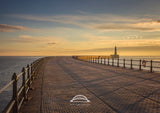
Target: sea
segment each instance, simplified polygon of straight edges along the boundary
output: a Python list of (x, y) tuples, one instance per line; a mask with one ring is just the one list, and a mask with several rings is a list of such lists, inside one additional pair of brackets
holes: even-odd
[[(152, 72), (156, 72), (160, 73), (160, 56), (120, 56), (119, 61), (119, 65), (120, 67), (124, 67), (124, 58), (125, 60), (125, 68), (131, 68), (131, 58), (132, 60), (132, 67), (133, 69), (137, 69), (138, 70), (141, 64), (141, 69), (145, 71), (149, 71), (150, 73), (151, 69), (151, 64), (152, 66)], [(102, 59), (102, 64), (104, 64), (108, 65), (108, 59), (104, 60), (105, 59)], [(118, 60), (116, 59), (114, 59), (113, 64), (115, 66), (117, 66)], [(109, 65), (112, 65), (112, 59), (109, 59)], [(143, 62), (144, 60), (145, 64), (144, 66), (142, 62)], [(99, 61), (100, 63), (101, 61), (101, 60)], [(151, 62), (152, 60), (152, 64)]]
[[(10, 82), (13, 74), (15, 71), (18, 75), (22, 70), (22, 67), (26, 67), (28, 63), (29, 64), (30, 64), (37, 59), (42, 58), (41, 56), (0, 56), (0, 89), (6, 85), (6, 84)], [(145, 68), (143, 65), (142, 68), (144, 70), (150, 70), (150, 61), (153, 60), (153, 66), (157, 68), (152, 69), (157, 72), (160, 72), (160, 56), (120, 56), (120, 61), (119, 61), (121, 68), (123, 65), (123, 59), (126, 59), (125, 64), (126, 62), (126, 67), (129, 68), (130, 66), (130, 61), (131, 59), (134, 60), (133, 63), (134, 64), (133, 68), (139, 68), (139, 59), (147, 61)], [(5, 91), (0, 94), (0, 113), (2, 112), (2, 111), (10, 100), (11, 100), (12, 96), (12, 85), (5, 90)], [(18, 84), (18, 86), (20, 86), (22, 82), (21, 79)], [(118, 64), (117, 63), (116, 59), (114, 62), (114, 65)], [(112, 65), (112, 61), (110, 58), (110, 65)], [(106, 60), (106, 65), (108, 62), (106, 58)], [(102, 59), (103, 61), (105, 60), (103, 59)], [(156, 61), (158, 62), (155, 62)]]
[[(27, 66), (27, 64), (31, 64), (34, 61), (40, 58), (43, 58), (40, 56), (0, 56), (0, 88), (1, 90), (6, 84), (10, 82), (12, 77), (13, 73), (15, 73), (19, 74), (22, 70), (22, 68)], [(10, 100), (11, 100), (12, 96), (12, 84), (11, 86), (7, 88), (4, 92), (0, 93), (0, 113), (2, 112), (2, 111)], [(22, 82), (22, 78), (20, 78), (20, 81), (19, 79), (18, 83), (19, 88)]]

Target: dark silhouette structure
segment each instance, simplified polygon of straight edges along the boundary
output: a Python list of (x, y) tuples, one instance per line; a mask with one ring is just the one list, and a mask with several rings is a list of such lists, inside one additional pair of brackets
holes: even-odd
[(109, 55), (113, 58), (119, 58), (119, 55), (117, 53), (117, 47), (115, 45), (115, 50), (113, 55)]

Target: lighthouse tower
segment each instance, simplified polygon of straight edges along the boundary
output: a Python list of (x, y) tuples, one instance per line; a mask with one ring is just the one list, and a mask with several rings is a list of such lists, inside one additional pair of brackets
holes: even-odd
[(114, 55), (117, 55), (117, 47), (115, 45), (115, 50)]
[(114, 54), (109, 56), (113, 57), (111, 58), (119, 58), (119, 55), (117, 53), (117, 47), (115, 45)]

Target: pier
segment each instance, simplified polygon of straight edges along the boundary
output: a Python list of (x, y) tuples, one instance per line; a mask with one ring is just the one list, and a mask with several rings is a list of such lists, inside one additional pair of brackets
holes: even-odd
[[(25, 113), (160, 113), (160, 74), (146, 71), (138, 70), (127, 68), (114, 66), (114, 61), (112, 63), (113, 65), (102, 64), (99, 60), (95, 60), (94, 57), (87, 57), (88, 60), (83, 61), (81, 56), (81, 60), (76, 57), (48, 57), (41, 60), (38, 68), (33, 75), (34, 69), (31, 69), (31, 78), (27, 79), (31, 82), (32, 76), (35, 77), (30, 85), (27, 80), (27, 87), (30, 89), (26, 95), (26, 89), (22, 90), (25, 97), (22, 103), (23, 103), (21, 107), (18, 107), (20, 101), (15, 98), (16, 92), (14, 92), (13, 100), (14, 102), (10, 111), (11, 112), (13, 111)], [(84, 95), (90, 101), (85, 104), (82, 103), (76, 104), (71, 103), (71, 100), (77, 95)], [(107, 59), (102, 59), (105, 60), (107, 63)], [(30, 69), (28, 65), (28, 69)]]

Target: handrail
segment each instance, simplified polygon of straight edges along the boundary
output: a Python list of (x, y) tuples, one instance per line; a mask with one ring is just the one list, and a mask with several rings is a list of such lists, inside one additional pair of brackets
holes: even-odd
[(22, 72), (18, 75), (17, 76), (18, 80), (19, 78), (23, 73), (24, 72)]
[[(19, 110), (23, 102), (24, 101), (28, 100), (27, 94), (30, 88), (31, 88), (31, 84), (34, 79), (36, 78), (37, 74), (40, 64), (42, 64), (44, 60), (44, 58), (41, 58), (37, 60), (30, 64), (30, 66), (28, 63), (27, 67), (23, 68), (22, 67), (22, 71), (21, 73), (17, 75), (16, 73), (13, 74), (12, 79), (12, 80), (1, 89), (0, 90), (0, 94), (6, 90), (7, 88), (13, 84), (13, 93), (12, 100), (10, 100), (10, 101), (3, 111), (3, 113), (11, 113), (9, 112), (13, 111), (13, 113), (19, 113)], [(22, 76), (22, 84), (20, 88), (18, 90), (18, 84), (17, 86), (18, 81), (21, 76)], [(27, 74), (27, 78), (26, 80), (26, 76)]]
[[(149, 72), (154, 72), (157, 70), (154, 70), (159, 68), (160, 69), (160, 61), (145, 60), (131, 59), (113, 58), (107, 57), (109, 58), (102, 58), (100, 55), (98, 58), (93, 56), (72, 56), (72, 58), (84, 61), (87, 61), (91, 63), (94, 63), (107, 65), (120, 67), (133, 69), (134, 68), (136, 67), (134, 66), (138, 67), (139, 70), (143, 70), (145, 67), (149, 68), (149, 70), (148, 68)], [(159, 64), (159, 65), (155, 65), (155, 64)]]
[(10, 113), (10, 112), (13, 107), (15, 103), (15, 100), (13, 100), (10, 105), (8, 109), (7, 108), (6, 113)]
[(12, 84), (14, 84), (12, 83), (16, 80), (13, 80), (11, 81), (3, 87), (0, 91), (1, 94), (5, 89), (6, 89)]

